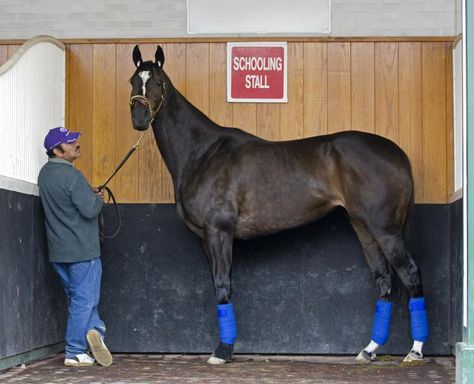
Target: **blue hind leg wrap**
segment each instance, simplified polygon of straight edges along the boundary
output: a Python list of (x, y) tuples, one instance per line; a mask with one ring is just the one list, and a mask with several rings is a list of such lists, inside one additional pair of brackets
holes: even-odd
[(234, 344), (235, 340), (237, 336), (237, 329), (235, 316), (232, 302), (228, 304), (218, 304), (217, 307), (218, 319), (219, 323), (220, 337), (221, 342), (225, 344)]
[(425, 306), (425, 300), (423, 296), (419, 298), (413, 298), (409, 300), (409, 307), (411, 318), (411, 328), (412, 336), (413, 340), (421, 342), (426, 342), (428, 338), (429, 333), (429, 329), (426, 309)]
[(378, 300), (376, 304), (376, 308), (372, 336), (372, 340), (378, 344), (381, 345), (385, 344), (387, 340), (389, 335), (391, 316), (392, 303), (382, 300)]

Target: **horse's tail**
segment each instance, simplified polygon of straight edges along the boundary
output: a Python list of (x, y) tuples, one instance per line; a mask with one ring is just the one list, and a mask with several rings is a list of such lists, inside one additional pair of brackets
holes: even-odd
[(404, 225), (403, 232), (403, 237), (405, 241), (408, 250), (412, 257), (416, 259), (418, 253), (416, 237), (416, 222), (415, 211), (414, 194), (414, 190), (410, 197), (407, 209), (407, 213)]

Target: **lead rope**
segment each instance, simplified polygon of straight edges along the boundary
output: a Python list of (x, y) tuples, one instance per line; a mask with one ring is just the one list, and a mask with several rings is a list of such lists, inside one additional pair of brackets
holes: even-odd
[(102, 239), (110, 239), (115, 237), (119, 232), (121, 228), (121, 219), (115, 197), (114, 196), (111, 190), (107, 185), (115, 175), (123, 166), (133, 153), (138, 147), (144, 136), (144, 133), (142, 133), (136, 143), (128, 152), (119, 164), (111, 176), (107, 180), (105, 183), (97, 188), (97, 191), (100, 192), (104, 190), (107, 192), (108, 196), (107, 203), (108, 203), (112, 200), (118, 224), (116, 229), (113, 234), (109, 235), (105, 235), (103, 231), (104, 225), (104, 216), (101, 212), (99, 223), (99, 234)]

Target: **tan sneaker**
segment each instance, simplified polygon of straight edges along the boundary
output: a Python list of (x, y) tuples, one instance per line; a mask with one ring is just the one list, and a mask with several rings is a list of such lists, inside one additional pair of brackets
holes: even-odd
[(66, 358), (64, 361), (64, 365), (67, 366), (79, 367), (88, 366), (92, 366), (95, 364), (95, 360), (87, 354), (83, 353), (85, 354), (79, 354), (75, 356), (72, 358)]
[(86, 337), (91, 351), (96, 360), (100, 365), (105, 366), (110, 366), (114, 362), (111, 354), (104, 343), (102, 335), (96, 330), (92, 329), (87, 332)]

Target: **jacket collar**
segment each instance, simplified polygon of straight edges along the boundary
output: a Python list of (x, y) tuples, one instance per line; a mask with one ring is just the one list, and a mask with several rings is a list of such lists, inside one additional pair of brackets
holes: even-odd
[(69, 166), (74, 167), (74, 164), (70, 162), (67, 160), (60, 158), (48, 158), (48, 162), (53, 163), (69, 165)]

